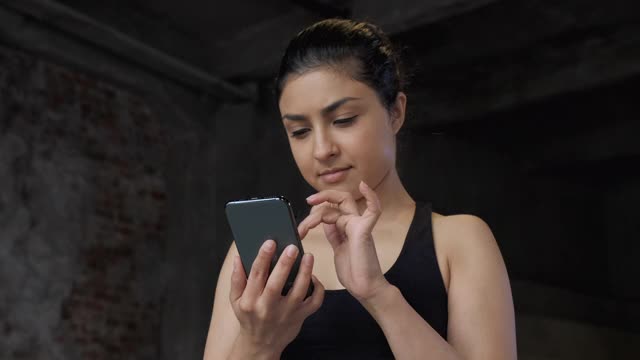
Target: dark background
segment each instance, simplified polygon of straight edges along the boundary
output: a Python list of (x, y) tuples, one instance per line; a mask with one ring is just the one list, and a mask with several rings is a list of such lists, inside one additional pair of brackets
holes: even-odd
[(480, 216), (491, 225), (507, 264), (515, 298), (519, 359), (636, 359), (640, 354), (640, 218), (640, 3), (632, 0), (496, 0), (384, 1), (278, 0), (268, 1), (142, 0), (92, 1), (0, 0), (0, 359), (202, 359), (218, 271), (231, 239), (222, 210), (225, 200), (278, 193), (289, 197), (300, 214), (304, 213), (304, 198), (311, 193), (293, 163), (270, 88), (280, 56), (288, 40), (303, 27), (326, 17), (341, 16), (377, 22), (403, 50), (413, 76), (408, 92), (408, 120), (400, 138), (399, 161), (401, 177), (414, 198), (430, 201), (443, 214), (468, 213)]

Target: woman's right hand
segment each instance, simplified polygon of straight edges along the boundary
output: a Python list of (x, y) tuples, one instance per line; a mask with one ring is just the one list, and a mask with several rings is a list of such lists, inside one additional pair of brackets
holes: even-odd
[[(285, 297), (281, 295), (282, 291), (299, 251), (296, 246), (290, 245), (284, 250), (270, 276), (269, 269), (276, 248), (274, 240), (267, 240), (262, 246), (252, 266), (248, 279), (245, 274), (239, 256), (235, 256), (231, 281), (230, 300), (234, 311), (239, 321), (241, 329), (236, 342), (248, 347), (263, 354), (269, 353), (278, 357), (284, 349), (298, 334), (304, 320), (318, 309), (322, 303), (324, 296), (324, 286), (312, 275), (313, 259), (312, 254), (304, 254), (294, 284)], [(312, 278), (315, 288), (311, 296), (305, 299), (309, 285)]]

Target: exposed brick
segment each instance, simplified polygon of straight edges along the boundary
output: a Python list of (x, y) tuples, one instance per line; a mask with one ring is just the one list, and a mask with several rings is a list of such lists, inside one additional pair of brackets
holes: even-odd
[[(50, 272), (34, 274), (26, 259), (28, 251), (20, 247), (13, 252), (25, 258), (23, 267), (17, 270), (42, 283), (1, 285), (11, 296), (6, 297), (17, 303), (27, 300), (21, 287), (60, 285), (64, 291), (44, 299), (27, 314), (16, 314), (20, 327), (0, 321), (0, 334), (26, 340), (6, 342), (0, 339), (0, 353), (16, 359), (37, 359), (39, 354), (63, 353), (63, 358), (86, 359), (154, 358), (159, 341), (160, 305), (158, 282), (147, 279), (154, 274), (147, 267), (159, 267), (163, 259), (149, 257), (148, 249), (155, 249), (151, 254), (162, 254), (165, 239), (166, 195), (164, 180), (159, 171), (166, 147), (166, 134), (170, 134), (144, 100), (124, 90), (77, 71), (44, 62), (32, 56), (0, 46), (0, 113), (7, 116), (0, 129), (0, 149), (9, 148), (11, 153), (0, 153), (0, 198), (7, 199), (0, 212), (23, 210), (24, 226), (8, 224), (18, 230), (14, 238), (0, 244), (24, 244), (30, 238), (30, 246), (48, 249), (46, 257), (35, 259)], [(39, 316), (47, 309), (56, 309), (56, 316)], [(32, 337), (48, 336), (50, 340), (32, 341)], [(5, 303), (0, 298), (0, 309), (14, 305)], [(54, 329), (47, 335), (35, 329)], [(2, 256), (10, 251), (0, 251), (0, 262), (7, 261)], [(154, 230), (153, 238), (146, 235), (148, 230)], [(0, 228), (0, 237), (4, 236), (5, 228)]]

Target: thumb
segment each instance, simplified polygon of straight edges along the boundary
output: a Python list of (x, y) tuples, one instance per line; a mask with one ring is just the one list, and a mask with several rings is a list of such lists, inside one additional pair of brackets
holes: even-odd
[(379, 199), (377, 195), (374, 190), (369, 187), (364, 181), (361, 181), (359, 187), (360, 191), (366, 200), (366, 204), (367, 206), (362, 216), (365, 218), (370, 219), (371, 223), (371, 226), (375, 225), (382, 211)]
[(239, 256), (235, 254), (233, 261), (233, 267), (231, 279), (230, 300), (232, 304), (236, 302), (242, 295), (246, 286), (247, 282), (246, 274), (244, 270)]
[(335, 251), (336, 248), (342, 243), (343, 239), (338, 228), (336, 224), (331, 224), (323, 223), (323, 228), (325, 235), (333, 250)]

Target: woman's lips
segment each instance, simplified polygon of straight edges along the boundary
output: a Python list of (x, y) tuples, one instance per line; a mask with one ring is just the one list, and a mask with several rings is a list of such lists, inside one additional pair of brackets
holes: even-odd
[(348, 173), (348, 171), (352, 168), (348, 168), (342, 169), (337, 171), (322, 175), (320, 175), (320, 178), (325, 182), (330, 183), (334, 183), (339, 182), (343, 180), (347, 177)]

